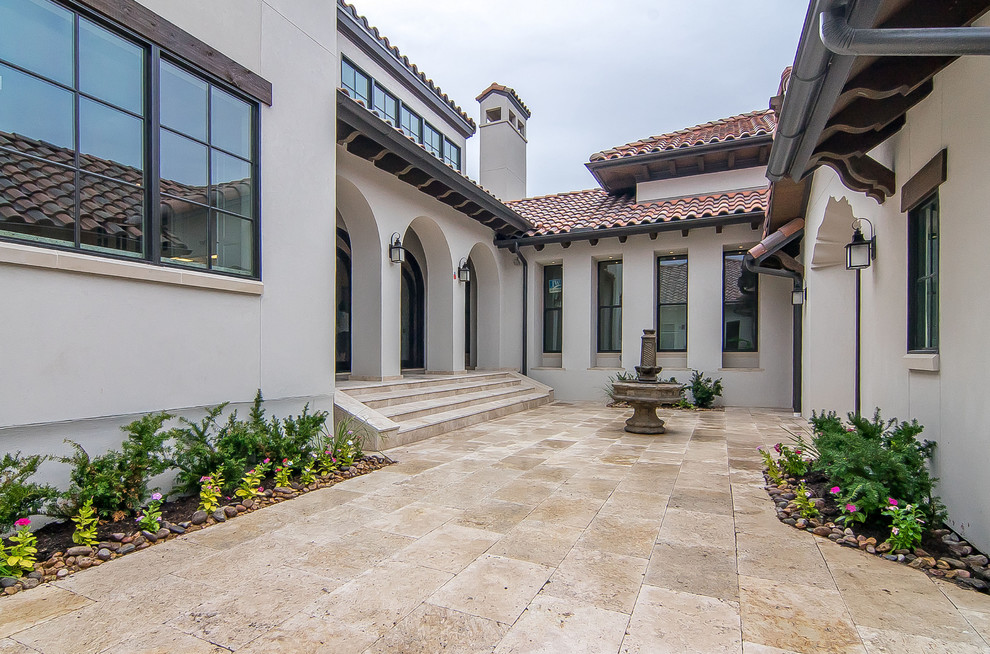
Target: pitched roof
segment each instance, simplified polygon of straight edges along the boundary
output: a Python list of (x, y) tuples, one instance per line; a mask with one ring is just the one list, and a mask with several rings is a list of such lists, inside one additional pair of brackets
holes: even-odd
[(502, 85), (492, 82), (489, 86), (476, 97), (476, 101), (480, 102), (489, 94), (493, 92), (499, 92), (507, 95), (514, 100), (523, 111), (527, 119), (531, 118), (531, 113), (527, 106), (523, 103), (521, 99), (513, 88)]
[(514, 201), (504, 203), (536, 226), (523, 236), (536, 236), (566, 233), (580, 228), (601, 229), (720, 216), (756, 212), (765, 212), (768, 205), (769, 188), (750, 189), (689, 196), (637, 204), (633, 195), (611, 195), (599, 188), (577, 191)]
[(610, 160), (640, 155), (742, 139), (773, 133), (776, 127), (776, 115), (773, 110), (767, 109), (739, 115), (705, 123), (673, 132), (651, 137), (592, 154), (590, 158), (591, 162)]
[(456, 112), (475, 130), (476, 122), (466, 113), (423, 72), (419, 70), (418, 66), (410, 61), (408, 56), (402, 55), (397, 47), (391, 44), (388, 38), (382, 35), (377, 27), (372, 26), (366, 17), (358, 13), (355, 7), (344, 0), (337, 0), (338, 7), (349, 13), (365, 30), (397, 60), (416, 76), (439, 98), (448, 105)]

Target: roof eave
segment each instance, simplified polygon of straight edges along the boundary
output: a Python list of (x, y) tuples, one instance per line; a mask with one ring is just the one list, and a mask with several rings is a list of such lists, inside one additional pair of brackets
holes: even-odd
[(524, 232), (535, 228), (532, 223), (435, 157), (418, 144), (373, 114), (342, 91), (337, 91), (337, 119), (346, 123), (363, 135), (373, 140), (382, 148), (395, 154), (431, 178), (439, 181), (492, 215), (506, 225), (520, 232)]
[(496, 239), (495, 246), (502, 248), (508, 248), (594, 240), (612, 237), (622, 237), (671, 231), (686, 231), (708, 227), (720, 227), (729, 225), (749, 223), (755, 230), (765, 219), (765, 211), (755, 211), (696, 218), (686, 218), (635, 225), (572, 231), (542, 235)]

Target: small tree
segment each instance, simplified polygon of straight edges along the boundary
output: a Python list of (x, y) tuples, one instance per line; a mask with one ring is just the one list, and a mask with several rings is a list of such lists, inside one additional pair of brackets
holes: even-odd
[(696, 371), (693, 372), (689, 386), (696, 406), (700, 408), (711, 408), (716, 398), (722, 396), (722, 379), (720, 378), (713, 381), (711, 377), (704, 377), (701, 371)]

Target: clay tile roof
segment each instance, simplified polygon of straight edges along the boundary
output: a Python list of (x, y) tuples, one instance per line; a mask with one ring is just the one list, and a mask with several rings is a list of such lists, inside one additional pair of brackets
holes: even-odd
[(410, 61), (408, 57), (401, 54), (398, 48), (390, 43), (387, 37), (383, 36), (377, 28), (371, 25), (367, 18), (359, 14), (354, 6), (343, 0), (338, 0), (338, 7), (346, 11), (363, 27), (365, 31), (373, 37), (389, 52), (410, 71), (416, 76), (439, 98), (448, 105), (456, 112), (475, 130), (476, 122), (467, 114), (423, 72), (419, 70), (418, 66)]
[(602, 229), (755, 212), (766, 212), (769, 202), (769, 188), (730, 191), (668, 199), (638, 204), (633, 195), (610, 195), (601, 188), (592, 189), (526, 199), (504, 203), (537, 226), (523, 236), (536, 236), (566, 233), (578, 229)]
[(633, 142), (593, 154), (590, 158), (591, 162), (617, 159), (621, 158), (742, 139), (773, 133), (776, 127), (776, 115), (773, 110), (768, 109), (748, 113), (713, 121), (673, 132)]
[(522, 101), (513, 88), (502, 85), (492, 82), (488, 88), (487, 88), (476, 97), (476, 101), (480, 102), (484, 98), (489, 94), (493, 92), (499, 92), (504, 93), (512, 98), (524, 112), (527, 119), (531, 118), (531, 113), (527, 106)]

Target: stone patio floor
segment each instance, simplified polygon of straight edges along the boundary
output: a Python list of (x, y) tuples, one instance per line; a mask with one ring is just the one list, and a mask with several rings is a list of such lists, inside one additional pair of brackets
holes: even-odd
[(0, 601), (0, 654), (27, 652), (361, 652), (746, 652), (990, 652), (990, 598), (780, 524), (762, 487), (757, 445), (771, 445), (805, 424), (781, 412), (729, 408), (724, 412), (675, 412), (668, 420), (669, 433), (658, 437), (633, 436), (620, 430), (628, 411), (587, 404), (558, 403), (389, 451), (401, 463), (189, 535)]

